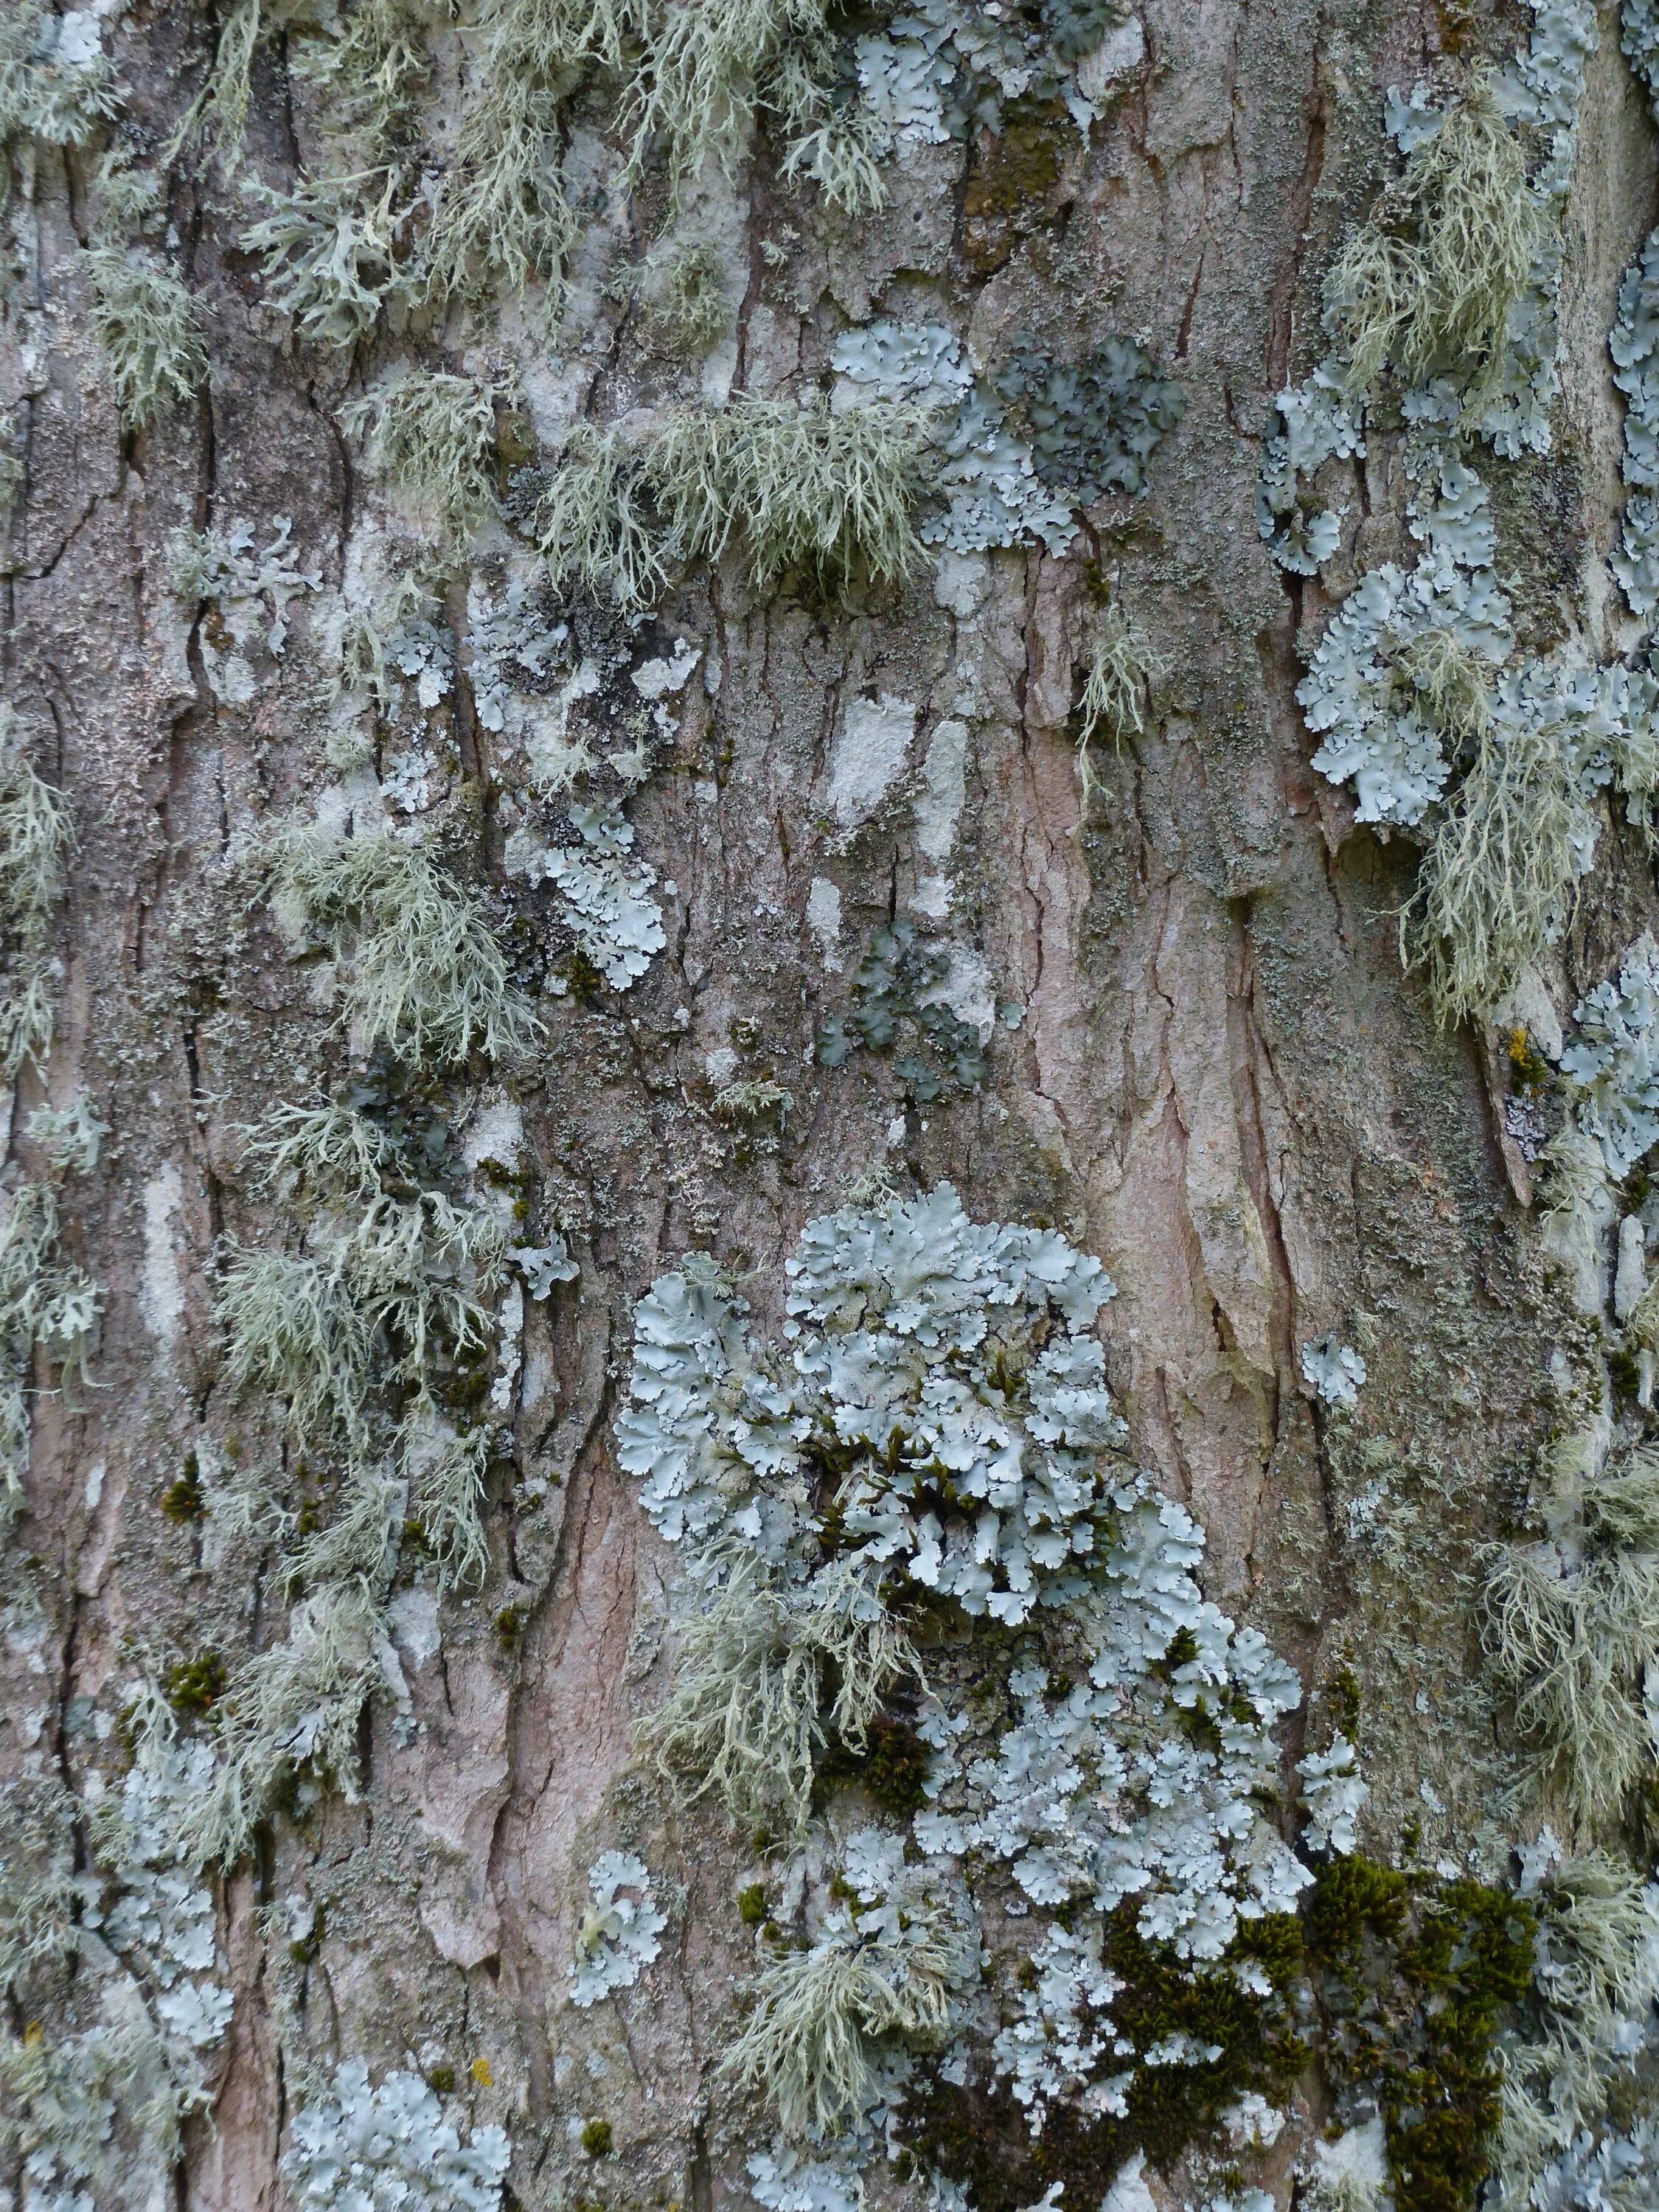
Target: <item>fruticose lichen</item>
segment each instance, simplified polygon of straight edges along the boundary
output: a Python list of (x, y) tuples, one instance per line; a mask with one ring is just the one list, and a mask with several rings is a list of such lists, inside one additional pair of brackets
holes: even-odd
[(1146, 734), (1151, 726), (1153, 686), (1163, 672), (1163, 665), (1144, 635), (1115, 608), (1109, 608), (1100, 621), (1079, 702), (1079, 759), (1085, 790), (1091, 782), (1091, 750), (1097, 739), (1109, 738), (1115, 750)]
[[(1339, 349), (1279, 404), (1283, 428), (1267, 441), (1259, 489), (1260, 526), (1277, 560), (1294, 574), (1314, 574), (1340, 544), (1341, 515), (1305, 485), (1328, 462), (1363, 455), (1385, 370), (1394, 373), (1407, 434), (1407, 523), (1428, 550), (1410, 574), (1389, 563), (1363, 578), (1328, 626), (1298, 695), (1322, 743), (1314, 765), (1357, 791), (1358, 820), (1421, 828), (1429, 848), (1401, 928), (1407, 963), (1423, 966), (1440, 1017), (1455, 1021), (1495, 1006), (1565, 927), (1595, 845), (1599, 792), (1620, 782), (1632, 818), (1644, 821), (1653, 797), (1652, 681), (1643, 670), (1577, 665), (1573, 654), (1518, 662), (1507, 599), (1497, 587), (1488, 496), (1469, 462), (1477, 439), (1504, 457), (1550, 451), (1562, 216), (1575, 155), (1586, 64), (1599, 40), (1594, 10), (1581, 0), (1534, 0), (1530, 42), (1509, 66), (1444, 106), (1389, 91), (1387, 125), (1405, 158), (1404, 173), (1343, 249), (1327, 283), (1327, 325)], [(1613, 348), (1634, 405), (1628, 451), (1639, 478), (1645, 343), (1640, 269), (1627, 278)]]
[(108, 364), (125, 422), (132, 428), (148, 428), (166, 408), (184, 404), (192, 397), (207, 374), (208, 359), (192, 297), (185, 283), (167, 263), (150, 250), (105, 242), (88, 248), (85, 261), (95, 301), (94, 322)]
[(578, 429), (571, 434), (562, 459), (520, 502), (523, 526), (543, 552), (554, 583), (573, 581), (627, 608), (652, 605), (678, 565), (698, 558), (716, 562), (731, 544), (739, 548), (752, 584), (762, 588), (789, 568), (804, 564), (830, 586), (865, 571), (878, 580), (895, 580), (910, 566), (916, 542), (909, 512), (920, 489), (921, 451), (915, 411), (884, 404), (840, 414), (792, 401), (744, 398), (721, 410), (666, 414), (648, 431)]
[[(75, 1109), (66, 1109), (60, 1146), (48, 1107), (30, 1115), (29, 1133), (46, 1156), (49, 1180), (15, 1179), (0, 1194), (0, 1526), (9, 1525), (22, 1505), (32, 1433), (27, 1391), (39, 1360), (83, 1382), (101, 1297), (95, 1284), (61, 1249), (58, 1188), (65, 1175), (84, 1170), (96, 1155), (96, 1140)], [(60, 968), (52, 953), (52, 932), (64, 890), (74, 830), (67, 805), (30, 763), (13, 710), (0, 707), (0, 1073), (13, 1082), (27, 1066), (43, 1074), (55, 1024)]]
[(475, 896), (442, 872), (422, 849), (388, 831), (348, 839), (292, 827), (272, 838), (264, 854), (275, 909), (300, 933), (313, 933), (343, 965), (338, 999), (339, 1018), (364, 1058), (383, 1047), (416, 1062), (453, 1066), (479, 1050), (493, 1060), (522, 1050), (538, 1033), (535, 1018), (509, 975), (507, 962)]
[(342, 409), (341, 420), (354, 434), (364, 435), (370, 465), (410, 494), (423, 527), (430, 528), (443, 557), (454, 557), (495, 507), (495, 394), (470, 378), (438, 370), (410, 368)]
[(15, 712), (0, 705), (0, 956), (3, 957), (0, 1003), (0, 1072), (9, 1080), (26, 1062), (41, 1060), (52, 1037), (58, 968), (52, 951), (52, 929), (64, 887), (73, 834), (70, 817), (61, 796), (41, 777), (32, 763)]
[(314, 343), (350, 347), (372, 330), (386, 303), (404, 288), (398, 247), (411, 210), (401, 198), (399, 177), (394, 173), (378, 178), (362, 174), (303, 179), (287, 195), (260, 188), (268, 211), (242, 234), (243, 249), (263, 258), (265, 299), (270, 306), (291, 317), (299, 333)]
[(121, 100), (112, 63), (102, 50), (98, 20), (90, 9), (58, 14), (41, 5), (12, 4), (0, 19), (0, 139), (9, 148), (16, 141), (31, 139), (59, 147), (83, 145), (118, 110)]

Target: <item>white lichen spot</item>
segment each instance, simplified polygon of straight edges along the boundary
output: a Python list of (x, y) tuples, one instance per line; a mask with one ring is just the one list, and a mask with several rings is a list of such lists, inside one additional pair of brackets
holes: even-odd
[(1339, 1734), (1325, 1752), (1309, 1754), (1297, 1763), (1297, 1771), (1303, 1778), (1303, 1796), (1310, 1815), (1304, 1836), (1310, 1849), (1347, 1856), (1357, 1848), (1355, 1820), (1369, 1797), (1369, 1789), (1359, 1772), (1357, 1751), (1346, 1735)]
[(830, 973), (841, 973), (843, 965), (840, 950), (842, 905), (841, 890), (830, 879), (814, 877), (810, 885), (805, 912), (808, 927), (817, 941), (823, 967)]
[(168, 1161), (148, 1181), (143, 1188), (144, 1260), (139, 1304), (150, 1334), (164, 1350), (169, 1351), (178, 1338), (185, 1311), (185, 1291), (175, 1226), (182, 1222), (184, 1197), (181, 1176), (176, 1164)]
[(631, 682), (642, 698), (653, 703), (683, 690), (701, 659), (701, 650), (677, 638), (672, 657), (650, 659), (631, 672)]
[(963, 721), (947, 719), (938, 724), (929, 740), (923, 767), (923, 788), (915, 810), (917, 848), (924, 856), (939, 863), (948, 860), (955, 844), (957, 828), (965, 800), (965, 769), (968, 730)]
[(1121, 2167), (1101, 2203), (1100, 2212), (1158, 2212), (1157, 2203), (1145, 2178), (1146, 2154), (1138, 2150)]
[(869, 819), (902, 772), (915, 734), (917, 709), (913, 704), (884, 692), (876, 699), (849, 702), (831, 761), (830, 805), (844, 828), (852, 829)]
[(1384, 2125), (1380, 2114), (1347, 2130), (1334, 2142), (1316, 2142), (1311, 2148), (1306, 2197), (1314, 2212), (1382, 2212), (1382, 2206), (1391, 2203)]

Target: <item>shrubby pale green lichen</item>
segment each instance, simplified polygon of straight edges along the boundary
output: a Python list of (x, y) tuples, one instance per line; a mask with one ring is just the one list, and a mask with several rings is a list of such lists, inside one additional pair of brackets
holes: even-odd
[(412, 367), (341, 409), (341, 420), (353, 434), (365, 436), (370, 465), (411, 494), (446, 554), (456, 554), (495, 508), (495, 394), (466, 376)]
[(3, 987), (0, 993), (0, 1073), (10, 1079), (26, 1061), (42, 1060), (52, 1036), (58, 970), (51, 951), (51, 928), (65, 886), (67, 862), (73, 836), (71, 818), (62, 798), (40, 775), (31, 763), (13, 709), (0, 704), (0, 947), (4, 958)]
[(1551, 1533), (1537, 1544), (1496, 1547), (1489, 1562), (1484, 1601), (1489, 1645), (1515, 1697), (1516, 1717), (1573, 1816), (1590, 1830), (1617, 1820), (1633, 1788), (1659, 1762), (1647, 1673), (1659, 1639), (1659, 1474), (1648, 1455), (1638, 1452), (1611, 1468), (1586, 1475), (1571, 1455), (1563, 1457), (1547, 1509)]
[(757, 588), (798, 564), (808, 566), (828, 585), (865, 571), (878, 580), (895, 580), (908, 568), (917, 544), (910, 512), (922, 486), (922, 447), (914, 410), (879, 404), (842, 414), (785, 399), (738, 398), (725, 410), (666, 413), (647, 431), (577, 429), (562, 459), (522, 505), (523, 525), (544, 553), (554, 582), (574, 582), (627, 608), (651, 605), (660, 595), (674, 568), (693, 559), (719, 560), (731, 545), (738, 548)]
[(1466, 407), (1477, 415), (1498, 391), (1503, 372), (1510, 313), (1528, 283), (1541, 242), (1544, 215), (1528, 185), (1525, 157), (1490, 86), (1478, 81), (1407, 156), (1402, 177), (1386, 190), (1382, 207), (1348, 240), (1325, 282), (1327, 323), (1345, 349), (1349, 388), (1370, 394), (1389, 368), (1407, 385), (1448, 373), (1458, 381)]
[(866, 1828), (845, 1838), (834, 1890), (809, 1914), (807, 1948), (780, 1950), (761, 1970), (752, 2016), (721, 2061), (721, 2074), (741, 2087), (769, 2097), (786, 2132), (820, 2142), (862, 2118), (880, 2086), (882, 2057), (892, 2041), (914, 2051), (942, 2046), (957, 2022), (956, 1998), (978, 1978), (978, 1931), (964, 1893), (950, 1869), (908, 1862), (902, 1838)]
[(265, 267), (264, 295), (270, 305), (291, 316), (301, 335), (317, 343), (351, 346), (371, 330), (386, 301), (400, 286), (398, 241), (410, 210), (401, 203), (398, 176), (370, 173), (303, 179), (287, 195), (256, 186), (268, 210), (242, 234), (243, 250), (262, 256)]
[[(1372, 218), (1352, 235), (1328, 280), (1326, 325), (1338, 349), (1277, 402), (1283, 428), (1266, 440), (1258, 490), (1259, 526), (1276, 560), (1293, 574), (1314, 574), (1340, 544), (1340, 512), (1320, 506), (1303, 484), (1328, 460), (1364, 453), (1364, 405), (1388, 361), (1410, 388), (1401, 400), (1407, 423), (1437, 440), (1478, 435), (1504, 456), (1550, 450), (1550, 409), (1559, 387), (1556, 358), (1561, 221), (1576, 155), (1586, 67), (1600, 36), (1590, 0), (1528, 0), (1535, 21), (1527, 47), (1497, 76), (1443, 110), (1419, 85), (1408, 101), (1393, 87), (1384, 100), (1388, 130), (1407, 160), (1403, 178), (1385, 190)], [(1544, 161), (1525, 180), (1506, 179), (1524, 157), (1506, 122), (1542, 137)]]
[(85, 262), (95, 299), (94, 321), (114, 382), (123, 418), (131, 428), (146, 428), (167, 407), (182, 404), (191, 398), (207, 376), (208, 359), (192, 297), (182, 280), (158, 254), (146, 248), (106, 243), (88, 247)]
[(838, 1562), (801, 1589), (761, 1554), (740, 1545), (714, 1547), (697, 1560), (673, 1686), (641, 1726), (641, 1738), (688, 1802), (713, 1793), (736, 1822), (787, 1834), (803, 1832), (810, 1815), (813, 1776), (833, 1732), (840, 1742), (859, 1753), (885, 1696), (902, 1682), (923, 1680), (919, 1656), (881, 1601), (879, 1573), (858, 1562)]
[(1100, 621), (1081, 696), (1079, 757), (1085, 790), (1091, 782), (1090, 749), (1097, 738), (1109, 738), (1115, 750), (1149, 732), (1153, 685), (1163, 672), (1163, 665), (1144, 634), (1114, 608), (1109, 608)]
[(120, 95), (111, 62), (102, 50), (96, 15), (89, 9), (59, 14), (27, 0), (8, 0), (0, 17), (0, 138), (8, 143), (30, 138), (55, 146), (81, 146), (119, 109)]
[[(389, 1382), (421, 1382), (429, 1350), (441, 1341), (453, 1352), (480, 1349), (489, 1340), (489, 1311), (483, 1295), (499, 1283), (505, 1265), (506, 1234), (489, 1215), (458, 1206), (439, 1189), (404, 1195), (403, 1162), (385, 1155), (339, 1173), (324, 1164), (319, 1135), (340, 1120), (360, 1121), (349, 1109), (330, 1109), (301, 1131), (279, 1115), (266, 1141), (276, 1158), (291, 1158), (302, 1135), (308, 1145), (306, 1246), (300, 1253), (228, 1244), (215, 1312), (225, 1336), (228, 1379), (235, 1389), (253, 1387), (286, 1401), (296, 1434), (336, 1431), (353, 1444), (364, 1435), (369, 1392)], [(439, 1495), (459, 1475), (448, 1470), (437, 1480)], [(449, 1449), (439, 1437), (432, 1443), (441, 1455)]]
[(509, 977), (507, 962), (475, 895), (443, 872), (423, 850), (388, 831), (347, 840), (319, 830), (289, 828), (272, 837), (263, 854), (275, 911), (297, 928), (315, 933), (344, 966), (339, 992), (340, 1018), (364, 1057), (383, 1046), (410, 1060), (441, 1066), (460, 1063), (476, 1050), (498, 1059), (527, 1048), (538, 1033), (537, 1019)]
[(1645, 672), (1533, 661), (1505, 666), (1515, 649), (1508, 602), (1496, 584), (1493, 533), (1485, 485), (1447, 450), (1417, 456), (1417, 473), (1428, 483), (1407, 507), (1407, 524), (1428, 548), (1411, 573), (1386, 563), (1364, 578), (1328, 623), (1297, 694), (1311, 727), (1325, 735), (1312, 765), (1357, 791), (1358, 820), (1425, 828), (1430, 847), (1401, 927), (1407, 962), (1425, 966), (1442, 1018), (1458, 1019), (1495, 1005), (1565, 927), (1600, 834), (1596, 798), (1611, 783), (1622, 786), (1632, 819), (1645, 820), (1656, 783), (1651, 726), (1656, 688)]

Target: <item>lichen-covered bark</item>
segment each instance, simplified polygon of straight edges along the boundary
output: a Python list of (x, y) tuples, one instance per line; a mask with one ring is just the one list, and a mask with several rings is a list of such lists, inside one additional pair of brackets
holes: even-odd
[[(1428, 1863), (1503, 1846), (1519, 1753), (1479, 1644), (1480, 1547), (1514, 1526), (1537, 1454), (1581, 1419), (1594, 1327), (1547, 1268), (1530, 1205), (1534, 1171), (1504, 1130), (1502, 1040), (1437, 1025), (1419, 978), (1401, 976), (1396, 918), (1416, 854), (1357, 828), (1347, 795), (1311, 769), (1294, 693), (1327, 607), (1385, 557), (1407, 564), (1395, 460), (1381, 439), (1357, 478), (1362, 520), (1322, 580), (1270, 562), (1256, 531), (1256, 475), (1273, 399), (1317, 353), (1319, 282), (1377, 176), (1382, 88), (1462, 68), (1462, 43), (1498, 57), (1525, 35), (1512, 10), (1143, 0), (1144, 52), (1085, 134), (1062, 116), (907, 150), (884, 209), (852, 219), (789, 180), (763, 132), (727, 179), (712, 167), (688, 189), (738, 299), (731, 337), (703, 364), (653, 359), (611, 282), (665, 196), (648, 177), (631, 209), (596, 91), (572, 108), (572, 168), (598, 179), (561, 317), (544, 301), (455, 312), (351, 350), (320, 350), (266, 303), (224, 169), (184, 157), (167, 175), (166, 212), (214, 363), (211, 382), (140, 430), (125, 428), (92, 333), (85, 246), (97, 148), (14, 147), (15, 262), (0, 364), (22, 480), (6, 556), (5, 686), (35, 762), (77, 823), (50, 1059), (17, 1077), (9, 1123), (14, 1177), (39, 1174), (28, 1112), (84, 1092), (109, 1126), (95, 1170), (66, 1186), (64, 1250), (103, 1288), (84, 1384), (36, 1360), (27, 1504), (8, 1543), (1, 1764), (78, 1789), (94, 1767), (114, 1774), (133, 1685), (208, 1654), (236, 1662), (279, 1637), (287, 1603), (270, 1536), (229, 1534), (162, 1500), (189, 1468), (267, 1470), (298, 1511), (319, 1480), (258, 1399), (234, 1400), (210, 1316), (222, 1242), (281, 1235), (246, 1163), (246, 1131), (265, 1110), (331, 1087), (347, 1048), (329, 1030), (330, 969), (284, 936), (257, 894), (246, 850), (265, 827), (361, 803), (325, 757), (322, 609), (384, 488), (366, 482), (335, 411), (404, 353), (521, 380), (514, 435), (550, 450), (572, 418), (819, 379), (848, 324), (903, 311), (939, 317), (987, 363), (1025, 332), (1070, 359), (1133, 332), (1186, 394), (1141, 495), (1090, 507), (1072, 547), (927, 556), (901, 586), (753, 589), (735, 557), (696, 569), (664, 599), (652, 648), (702, 653), (631, 804), (636, 853), (656, 870), (667, 944), (625, 992), (585, 976), (507, 869), (496, 782), (503, 740), (483, 725), (462, 670), (436, 723), (459, 761), (446, 848), (486, 896), (545, 1027), (534, 1049), (447, 1090), (459, 1188), (483, 1188), (468, 1131), (517, 1102), (526, 1174), (580, 1268), (526, 1314), (509, 1449), (491, 1464), (483, 1587), (446, 1594), (436, 1611), (393, 1607), (404, 1703), (383, 1687), (364, 1707), (359, 1790), (274, 1806), (216, 1894), (234, 2005), (175, 2175), (120, 2201), (241, 2212), (285, 2202), (280, 2161), (297, 2105), (350, 2057), (422, 2072), (451, 2098), (464, 2128), (500, 2121), (514, 2143), (511, 2191), (526, 2206), (746, 2202), (743, 2164), (767, 2124), (714, 2082), (754, 1949), (733, 1903), (765, 1856), (708, 1803), (672, 1811), (632, 1741), (672, 1672), (674, 1555), (643, 1521), (611, 1427), (626, 1390), (635, 1302), (694, 1248), (712, 1250), (775, 1335), (805, 1221), (884, 1174), (902, 1194), (950, 1181), (975, 1218), (1049, 1224), (1107, 1265), (1119, 1291), (1101, 1326), (1133, 1453), (1209, 1537), (1204, 1589), (1298, 1669), (1308, 1692), (1282, 1731), (1285, 1767), (1340, 1725), (1354, 1731), (1371, 1791), (1366, 1848)], [(1615, 38), (1604, 30), (1571, 199), (1554, 454), (1493, 471), (1499, 565), (1537, 649), (1613, 623), (1600, 565), (1618, 526), (1619, 410), (1605, 333), (1621, 273), (1654, 215), (1653, 136)], [(874, 931), (913, 920), (951, 954), (953, 1004), (988, 1040), (977, 1088), (908, 1102), (890, 1057), (855, 1050), (840, 1068), (814, 1060)], [(204, 648), (226, 650), (216, 617), (169, 580), (171, 535), (246, 520), (264, 543), (290, 519), (297, 593), (290, 640), (275, 656), (255, 637), (252, 696), (216, 696)], [(641, 1985), (590, 2011), (566, 1999), (589, 1872), (619, 1841), (650, 1863), (670, 1920), (661, 1957)], [(102, 22), (128, 100), (120, 129), (148, 159), (200, 86), (222, 19), (190, 7), (112, 9)], [(1560, 952), (1562, 1010), (1614, 967), (1656, 906), (1641, 834), (1611, 818)], [(1076, 703), (1100, 594), (1150, 641), (1161, 669), (1154, 728), (1078, 770)], [(255, 57), (248, 160), (283, 186), (315, 143), (315, 89), (287, 73), (280, 28)], [(1331, 2109), (1312, 2071), (1253, 2172), (1286, 2205), (1297, 2159)], [(1369, 1379), (1337, 1414), (1309, 1388), (1301, 1351), (1334, 1332)], [(757, 1121), (716, 1109), (734, 1082), (775, 1083), (787, 1113)], [(438, 619), (464, 631), (464, 567), (452, 569)], [(874, 767), (860, 702), (890, 702)], [(612, 2130), (608, 2158), (583, 2151), (586, 2123)]]

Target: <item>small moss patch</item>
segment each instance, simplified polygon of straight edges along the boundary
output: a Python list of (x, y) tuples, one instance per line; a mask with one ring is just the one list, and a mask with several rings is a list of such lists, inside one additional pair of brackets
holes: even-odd
[[(1105, 1959), (1124, 1984), (1112, 2007), (1112, 2018), (1139, 2051), (1177, 2036), (1222, 2055), (1203, 2063), (1135, 2067), (1126, 2095), (1127, 2114), (1092, 2119), (1068, 2102), (1051, 2106), (1039, 2137), (1030, 2136), (1025, 2114), (1004, 2087), (935, 2082), (914, 2105), (905, 2127), (907, 2142), (920, 2164), (932, 2163), (965, 2187), (978, 2212), (1020, 2212), (1059, 2182), (1063, 2204), (1097, 2204), (1112, 2176), (1135, 2150), (1144, 2148), (1154, 2167), (1166, 2167), (1192, 2143), (1216, 2133), (1223, 2109), (1248, 2091), (1281, 2095), (1300, 2070), (1305, 2054), (1294, 2027), (1289, 1996), (1302, 1971), (1303, 1942), (1298, 1919), (1281, 1913), (1244, 1925), (1220, 1961), (1198, 1965), (1139, 1934), (1134, 1905), (1127, 1904), (1109, 1917)], [(1265, 1997), (1244, 1989), (1235, 1968), (1253, 1961), (1272, 1985)], [(1126, 2061), (1115, 2055), (1102, 2062), (1101, 2075), (1121, 2072)]]
[(1494, 2044), (1501, 2010), (1522, 1997), (1531, 1981), (1535, 1921), (1531, 1906), (1510, 1893), (1472, 1881), (1407, 1874), (1357, 1856), (1336, 1860), (1321, 1873), (1307, 1905), (1307, 1940), (1326, 2030), (1325, 2065), (1335, 2081), (1366, 2088), (1382, 2106), (1396, 2212), (1470, 2212), (1491, 2166), (1490, 2143), (1500, 2114), (1500, 2077)]
[(174, 1711), (184, 1717), (199, 1717), (210, 1711), (224, 1692), (228, 1672), (222, 1655), (209, 1650), (187, 1661), (179, 1662), (167, 1671), (162, 1684), (164, 1694)]

